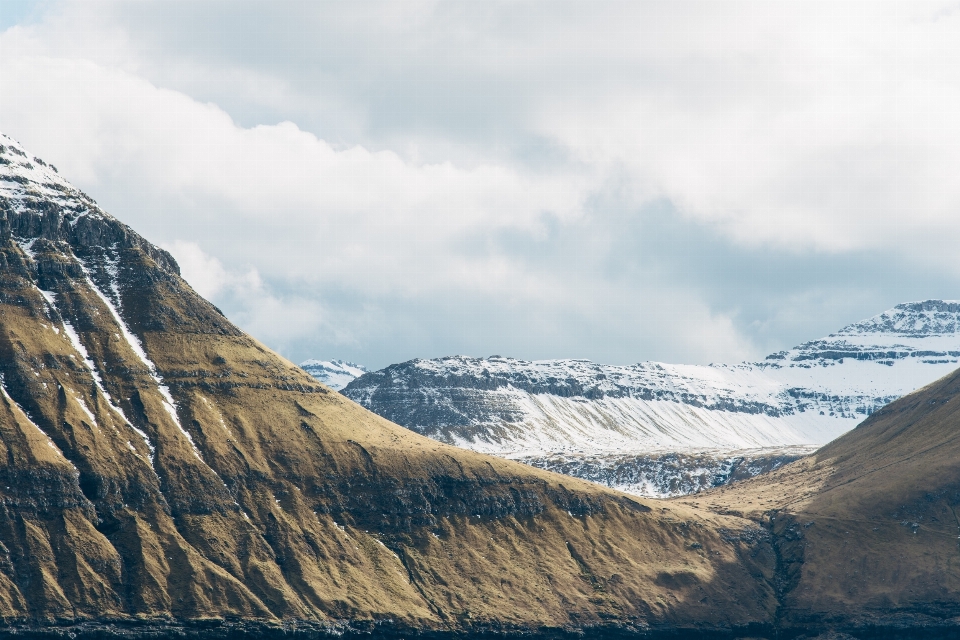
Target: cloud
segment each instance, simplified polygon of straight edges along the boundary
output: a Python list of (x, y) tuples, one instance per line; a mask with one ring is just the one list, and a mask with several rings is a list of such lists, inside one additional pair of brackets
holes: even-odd
[(226, 291), (235, 292), (261, 292), (264, 284), (255, 268), (244, 274), (228, 272), (218, 259), (207, 254), (195, 243), (176, 239), (173, 243), (161, 245), (174, 256), (180, 267), (182, 277), (189, 282), (195, 291), (205, 298), (214, 298)]
[[(22, 141), (38, 152), (50, 151), (68, 176), (112, 200), (106, 203), (136, 227), (150, 229), (159, 240), (172, 241), (177, 230), (186, 228), (220, 239), (216, 254), (222, 258), (271, 257), (266, 274), (282, 273), (304, 279), (369, 278), (373, 269), (384, 287), (425, 286), (449, 277), (447, 244), (490, 229), (514, 229), (535, 232), (545, 212), (560, 219), (576, 218), (590, 183), (571, 175), (533, 175), (495, 164), (463, 169), (450, 163), (416, 164), (390, 151), (373, 152), (359, 146), (339, 149), (290, 123), (242, 129), (216, 106), (197, 102), (177, 92), (158, 88), (135, 76), (82, 61), (11, 56), (0, 79), (5, 89), (0, 105), (6, 124), (29, 134)], [(311, 254), (309, 259), (289, 260), (291, 248)], [(399, 270), (416, 269), (416, 283)], [(256, 239), (255, 257), (247, 243)], [(250, 238), (258, 230), (269, 235)]]
[(295, 295), (278, 296), (270, 287), (266, 286), (256, 269), (252, 268), (245, 272), (227, 270), (218, 259), (206, 253), (194, 242), (178, 240), (162, 246), (173, 254), (181, 269), (181, 275), (198, 293), (208, 299), (217, 300), (230, 305), (236, 313), (232, 315), (232, 319), (262, 340), (276, 347), (278, 351), (289, 353), (290, 346), (301, 340), (320, 333), (324, 328), (326, 313), (316, 300)]
[(951, 178), (960, 164), (960, 128), (953, 118), (960, 104), (960, 70), (948, 62), (960, 56), (960, 13), (946, 2), (793, 4), (789, 3), (563, 3), (563, 10), (531, 2), (240, 3), (229, 11), (228, 29), (219, 3), (104, 2), (93, 12), (86, 3), (67, 3), (48, 22), (43, 45), (65, 55), (81, 56), (221, 105), (238, 121), (290, 120), (337, 146), (360, 144), (372, 152), (385, 149), (432, 164), (517, 166), (537, 170), (563, 163), (568, 174), (625, 171), (637, 204), (668, 198), (682, 214), (721, 230), (739, 243), (777, 245), (791, 251), (846, 251), (871, 248), (905, 251), (927, 239), (922, 258), (953, 268), (948, 244), (928, 241), (956, 233), (960, 189)]
[(957, 15), (934, 4), (564, 3), (561, 10), (538, 3), (171, 3), (56, 3), (40, 22), (0, 33), (0, 125), (147, 237), (172, 249), (193, 284), (245, 328), (294, 358), (338, 355), (375, 365), (413, 356), (495, 352), (523, 357), (577, 356), (622, 363), (648, 358), (697, 362), (754, 357), (811, 336), (803, 322), (828, 330), (919, 293), (950, 297), (960, 277), (952, 244), (960, 229), (960, 191), (952, 177), (960, 166), (957, 78)]

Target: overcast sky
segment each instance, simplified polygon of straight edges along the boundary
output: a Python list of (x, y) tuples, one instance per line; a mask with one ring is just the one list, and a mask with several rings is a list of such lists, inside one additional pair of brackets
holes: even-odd
[(644, 360), (697, 363), (749, 360), (818, 337), (904, 301), (960, 296), (960, 4), (910, 2), (523, 2), (519, 1), (249, 2), (31, 2), (0, 1), (0, 130), (17, 139), (115, 215), (176, 256), (188, 281), (243, 328), (296, 363), (310, 357), (349, 359), (375, 368), (416, 357), (499, 354), (531, 359), (574, 357), (621, 365)]

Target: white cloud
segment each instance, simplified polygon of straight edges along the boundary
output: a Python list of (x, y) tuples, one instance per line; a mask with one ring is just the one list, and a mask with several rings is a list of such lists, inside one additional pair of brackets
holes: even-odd
[[(202, 296), (209, 299), (217, 299), (229, 302), (236, 310), (233, 320), (263, 341), (275, 346), (282, 352), (288, 351), (290, 345), (323, 331), (326, 314), (318, 301), (295, 295), (279, 296), (266, 286), (255, 267), (243, 272), (227, 270), (218, 259), (206, 253), (194, 242), (177, 240), (162, 246), (172, 254), (179, 264), (182, 277)], [(350, 338), (340, 335), (340, 342), (348, 342)]]
[[(959, 15), (928, 4), (714, 3), (568, 3), (561, 12), (540, 3), (386, 3), (396, 15), (382, 20), (384, 5), (292, 3), (274, 11), (248, 2), (235, 5), (67, 2), (57, 6), (45, 22), (0, 33), (0, 125), (147, 237), (170, 247), (195, 287), (270, 345), (346, 345), (361, 350), (403, 339), (397, 326), (417, 336), (408, 355), (437, 355), (467, 347), (534, 357), (586, 356), (623, 362), (648, 357), (691, 361), (728, 360), (759, 354), (744, 330), (737, 300), (719, 306), (698, 286), (674, 280), (657, 265), (679, 245), (616, 241), (639, 232), (596, 203), (614, 201), (618, 210), (638, 211), (666, 199), (687, 219), (751, 250), (770, 246), (798, 255), (846, 255), (876, 250), (960, 276), (952, 245), (960, 230), (960, 189), (953, 177), (960, 168), (960, 70), (948, 63), (960, 56)], [(611, 272), (610, 262), (630, 262), (628, 274)], [(615, 255), (641, 245), (650, 255)]]
[[(960, 232), (960, 187), (950, 177), (960, 169), (960, 129), (954, 116), (960, 106), (960, 69), (948, 62), (960, 56), (960, 13), (940, 13), (936, 4), (846, 3), (776, 3), (732, 5), (713, 4), (713, 11), (731, 13), (691, 20), (692, 28), (650, 30), (653, 37), (638, 45), (653, 82), (626, 83), (603, 97), (578, 95), (572, 100), (543, 100), (539, 113), (540, 132), (572, 148), (587, 162), (625, 167), (640, 197), (666, 197), (690, 217), (713, 224), (743, 243), (771, 243), (793, 250), (811, 249), (834, 252), (862, 249), (888, 249), (926, 260), (932, 248), (947, 269), (957, 270), (946, 240)], [(661, 26), (677, 19), (671, 14)]]
[[(160, 89), (132, 75), (82, 61), (16, 56), (5, 59), (0, 106), (6, 128), (27, 134), (22, 141), (41, 153), (54, 156), (66, 175), (100, 193), (107, 192), (132, 224), (163, 227), (208, 225), (210, 234), (232, 241), (249, 226), (279, 224), (286, 235), (282, 246), (260, 246), (257, 250), (280, 260), (290, 257), (289, 243), (304, 251), (315, 250), (312, 260), (288, 260), (282, 264), (283, 272), (305, 278), (323, 274), (348, 279), (364, 272), (374, 260), (385, 286), (397, 286), (398, 267), (413, 260), (422, 278), (443, 280), (447, 272), (436, 263), (447, 258), (445, 244), (491, 229), (534, 230), (545, 211), (564, 219), (576, 217), (588, 183), (574, 176), (535, 176), (500, 166), (482, 166), (467, 170), (448, 164), (417, 165), (389, 151), (372, 152), (358, 146), (340, 150), (289, 123), (243, 129), (213, 105), (200, 104), (177, 92)], [(247, 251), (243, 243), (235, 243), (236, 250)], [(225, 242), (219, 252), (230, 251)]]
[[(960, 57), (960, 12), (947, 2), (862, 3), (676, 2), (671, 3), (565, 2), (561, 11), (540, 3), (452, 3), (433, 2), (279, 3), (273, 11), (252, 3), (230, 13), (236, 31), (222, 28), (221, 6), (199, 3), (173, 11), (161, 3), (100, 3), (94, 12), (83, 2), (67, 3), (23, 49), (88, 59), (187, 91), (310, 118), (311, 112), (323, 113), (323, 127), (369, 140), (368, 149), (384, 148), (383, 141), (426, 158), (462, 157), (489, 170), (502, 140), (494, 135), (486, 148), (473, 137), (489, 118), (523, 145), (530, 135), (557, 142), (582, 163), (558, 178), (563, 185), (577, 169), (594, 173), (625, 170), (638, 202), (665, 196), (692, 218), (716, 226), (739, 242), (832, 252), (884, 247), (931, 260), (930, 238), (956, 234), (960, 189), (952, 178), (960, 164), (960, 126), (954, 116), (960, 106), (960, 68), (950, 62)], [(357, 198), (356, 182), (378, 173), (367, 158), (356, 158), (353, 175), (333, 174), (343, 185), (341, 205), (373, 206), (378, 190), (365, 189), (366, 200)], [(423, 185), (405, 175), (405, 198), (394, 201), (389, 185), (380, 185), (391, 210), (422, 205)], [(232, 181), (249, 160), (243, 152), (231, 155), (222, 176)], [(194, 138), (203, 149), (230, 148), (234, 143), (215, 135)], [(270, 151), (268, 136), (251, 133), (240, 147)], [(934, 258), (953, 269), (948, 245), (935, 247)], [(520, 184), (498, 190), (508, 202), (531, 185)], [(279, 152), (290, 152), (289, 144), (307, 150), (291, 133)], [(562, 196), (575, 209), (581, 185)], [(259, 29), (254, 40), (237, 35)]]
[(181, 275), (202, 297), (213, 298), (227, 291), (234, 292), (263, 292), (263, 282), (255, 268), (244, 274), (240, 274), (227, 271), (218, 259), (207, 254), (194, 242), (177, 240), (172, 243), (161, 246), (171, 253), (177, 261), (181, 270)]

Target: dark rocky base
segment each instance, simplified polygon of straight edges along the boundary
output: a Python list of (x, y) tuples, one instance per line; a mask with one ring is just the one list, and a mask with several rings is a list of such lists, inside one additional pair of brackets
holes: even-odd
[(513, 458), (534, 467), (595, 482), (624, 492), (651, 497), (666, 497), (695, 494), (705, 490), (750, 478), (779, 468), (812, 452), (816, 447), (784, 447), (723, 452), (690, 452), (631, 454), (593, 454), (561, 453)]
[(485, 626), (459, 630), (420, 629), (395, 624), (390, 621), (360, 621), (323, 624), (311, 622), (262, 623), (216, 619), (185, 622), (134, 621), (96, 622), (47, 626), (19, 625), (0, 627), (0, 639), (41, 640), (322, 640), (330, 638), (377, 640), (513, 640), (747, 640), (960, 640), (960, 621), (952, 620), (917, 626), (853, 626), (776, 628), (770, 625), (755, 625), (739, 628), (656, 628), (609, 625), (574, 629)]

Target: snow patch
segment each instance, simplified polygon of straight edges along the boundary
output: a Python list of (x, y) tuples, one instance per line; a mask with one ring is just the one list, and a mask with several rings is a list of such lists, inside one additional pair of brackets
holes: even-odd
[[(64, 318), (61, 318), (64, 326), (64, 332), (75, 351), (80, 354), (84, 363), (90, 371), (97, 389), (107, 401), (111, 409), (119, 415), (123, 422), (141, 436), (150, 453), (149, 465), (153, 468), (155, 461), (155, 448), (147, 435), (133, 424), (126, 416), (122, 409), (114, 400), (106, 389), (101, 376), (96, 366), (85, 347), (82, 343), (78, 334), (70, 322)], [(51, 307), (56, 310), (55, 293), (39, 290)], [(81, 399), (81, 405), (96, 423), (95, 419)]]
[(366, 368), (355, 363), (338, 360), (329, 361), (310, 359), (301, 363), (300, 367), (320, 382), (335, 390), (339, 391), (355, 379), (367, 372)]
[[(81, 263), (89, 287), (103, 302), (119, 328), (124, 340), (146, 368), (156, 384), (162, 398), (162, 405), (179, 431), (188, 441), (195, 456), (209, 468), (203, 460), (190, 434), (183, 427), (178, 416), (175, 402), (167, 386), (163, 382), (154, 363), (148, 357), (138, 337), (131, 331), (122, 318), (113, 302), (95, 285), (86, 266)], [(112, 285), (116, 292), (115, 281)], [(151, 446), (151, 452), (155, 451)]]

